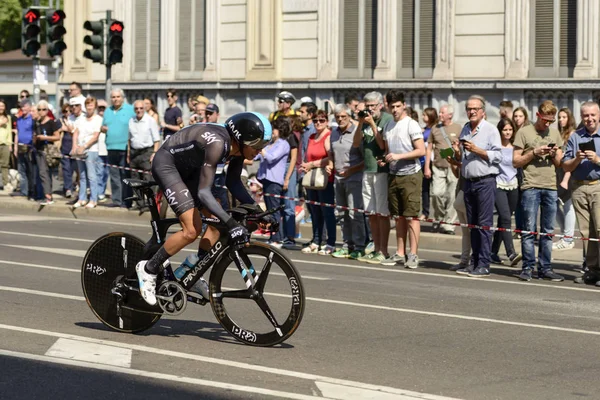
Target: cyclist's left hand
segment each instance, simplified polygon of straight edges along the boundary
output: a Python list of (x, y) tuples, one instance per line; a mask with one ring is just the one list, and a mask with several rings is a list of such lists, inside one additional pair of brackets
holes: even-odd
[(260, 221), (261, 228), (275, 232), (279, 230), (279, 223), (274, 217), (271, 213), (261, 218)]

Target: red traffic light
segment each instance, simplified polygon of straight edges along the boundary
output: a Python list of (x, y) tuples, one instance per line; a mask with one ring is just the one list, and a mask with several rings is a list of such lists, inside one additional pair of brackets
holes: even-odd
[(49, 17), (49, 21), (51, 25), (55, 25), (60, 23), (64, 20), (66, 16), (63, 10), (55, 10)]
[(29, 9), (24, 15), (24, 17), (23, 17), (26, 22), (30, 24), (39, 20), (40, 18), (40, 14), (39, 10), (35, 9)]
[(111, 32), (115, 32), (120, 33), (123, 31), (124, 26), (122, 22), (118, 21), (113, 21), (110, 26), (109, 29)]

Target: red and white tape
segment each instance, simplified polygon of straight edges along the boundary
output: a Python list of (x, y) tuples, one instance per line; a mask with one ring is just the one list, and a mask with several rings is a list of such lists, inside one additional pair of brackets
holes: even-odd
[[(431, 219), (420, 219), (416, 217), (407, 217), (401, 216), (406, 220), (417, 220), (421, 222), (425, 222), (442, 225), (459, 227), (471, 229), (505, 232), (536, 235), (568, 239), (599, 242), (600, 239), (594, 238), (589, 238), (578, 236), (573, 236), (551, 233), (546, 233), (516, 229), (485, 226), (455, 222), (449, 222)], [(388, 217), (392, 219), (397, 217), (371, 212), (361, 209), (333, 204), (319, 202), (302, 198), (297, 198), (267, 193), (263, 193), (263, 196), (267, 196), (287, 200), (325, 207), (330, 207), (345, 211), (352, 211), (362, 213), (371, 216), (379, 216)], [(104, 163), (98, 162), (94, 162), (112, 168), (116, 168), (140, 173), (151, 174), (151, 171), (137, 169)], [(86, 160), (66, 155), (62, 157), (83, 161)], [(225, 187), (216, 185), (218, 187)]]

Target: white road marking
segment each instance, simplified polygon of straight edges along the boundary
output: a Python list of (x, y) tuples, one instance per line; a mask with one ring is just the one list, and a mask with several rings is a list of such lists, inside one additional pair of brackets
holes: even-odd
[(74, 241), (91, 243), (95, 241), (94, 240), (78, 238), (68, 237), (45, 235), (25, 233), (18, 232), (4, 231), (0, 231), (0, 234), (6, 234), (12, 236), (16, 235), (18, 236), (22, 236), (42, 238), (61, 240)]
[[(306, 297), (307, 300), (316, 302), (363, 308), (421, 315), (464, 320), (506, 325), (534, 328), (572, 333), (600, 336), (600, 331), (594, 331), (549, 325), (524, 323), (516, 321), (501, 320), (489, 318), (471, 316), (458, 314), (427, 311), (370, 304), (358, 303), (340, 300)], [(38, 295), (72, 300), (85, 301), (84, 296), (78, 296), (13, 287), (4, 286), (0, 286), (0, 290), (12, 292)], [(275, 297), (289, 298), (290, 294), (285, 294), (266, 292), (264, 293)]]
[(402, 394), (394, 394), (382, 391), (378, 391), (325, 382), (315, 381), (315, 384), (324, 398), (340, 400), (353, 399), (365, 399), (388, 400), (412, 400), (416, 399), (439, 400), (450, 400), (451, 398), (408, 391)]
[(131, 368), (132, 350), (118, 347), (69, 339), (59, 338), (48, 350), (45, 354), (46, 356), (88, 362), (96, 364), (102, 364), (125, 368)]
[(46, 221), (50, 218), (39, 216), (33, 216), (3, 215), (5, 216), (0, 216), (0, 222), (25, 222), (42, 221)]
[(239, 385), (222, 382), (213, 381), (181, 376), (121, 367), (117, 366), (111, 366), (82, 361), (64, 359), (7, 350), (0, 350), (0, 355), (5, 356), (57, 364), (92, 369), (141, 377), (164, 380), (172, 382), (177, 382), (195, 385), (255, 394), (293, 399), (304, 400), (323, 399), (319, 397), (256, 387)]
[[(16, 326), (0, 324), (0, 329), (60, 338), (62, 338), (117, 347), (166, 356), (187, 359), (201, 362), (254, 371), (306, 380), (323, 382), (350, 387), (401, 395), (405, 395), (411, 393), (422, 399), (449, 399), (440, 397), (424, 397), (429, 395), (386, 386), (370, 384), (359, 382), (322, 376), (318, 375), (246, 363), (242, 362), (209, 357), (134, 344), (124, 343), (87, 337), (76, 335)], [(10, 351), (0, 350), (0, 355), (9, 355)], [(110, 367), (100, 366), (103, 368), (112, 368)], [(124, 371), (132, 371), (129, 368)], [(28, 354), (26, 353), (15, 353), (18, 354)], [(305, 398), (314, 398), (312, 397), (302, 397)]]
[(28, 245), (24, 245), (2, 244), (0, 242), (0, 246), (4, 246), (8, 247), (24, 249), (30, 251), (30, 250), (58, 254), (65, 256), (84, 257), (87, 251), (83, 250), (76, 250), (64, 248), (46, 247), (32, 246)]
[(55, 270), (67, 272), (75, 272), (80, 273), (81, 269), (66, 268), (35, 264), (18, 262), (14, 261), (4, 260), (0, 260), (0, 264), (5, 264), (10, 265), (30, 267), (35, 268)]

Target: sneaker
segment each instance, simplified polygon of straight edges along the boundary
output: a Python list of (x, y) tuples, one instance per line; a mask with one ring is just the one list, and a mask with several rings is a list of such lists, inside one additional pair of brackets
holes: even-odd
[(398, 255), (396, 252), (395, 254), (389, 257), (382, 261), (381, 260), (381, 265), (390, 266), (404, 266), (405, 260), (405, 255)]
[(410, 269), (414, 269), (418, 268), (419, 263), (419, 259), (417, 255), (409, 253), (407, 256), (407, 259), (405, 263), (405, 267)]
[(490, 276), (490, 273), (489, 268), (483, 267), (479, 267), (477, 268), (476, 268), (471, 272), (467, 274), (467, 276), (472, 277), (478, 278), (481, 277), (486, 277)]
[(490, 257), (491, 263), (501, 265), (503, 264), (503, 262), (497, 254), (491, 254)]
[(349, 252), (348, 248), (341, 248), (331, 254), (334, 258), (349, 258), (350, 254), (350, 250)]
[(517, 267), (519, 263), (522, 259), (522, 255), (519, 253), (515, 253), (509, 256), (509, 260), (511, 261), (510, 266), (511, 267)]
[(47, 199), (47, 198), (43, 200), (38, 204), (42, 206), (50, 205), (54, 204), (54, 203), (53, 199)]
[(148, 261), (140, 261), (136, 266), (136, 271), (138, 279), (140, 293), (146, 302), (151, 305), (155, 305), (157, 302), (155, 291), (156, 293), (156, 284), (157, 276), (146, 272), (145, 267)]
[(377, 253), (373, 253), (375, 252), (372, 253), (363, 255), (363, 256), (358, 258), (357, 260), (361, 262), (368, 262), (368, 261), (373, 259), (373, 257), (375, 257)]
[(374, 252), (375, 248), (374, 242), (370, 241), (368, 244), (365, 248), (364, 252), (367, 256), (368, 255)]
[(87, 204), (86, 203), (85, 201), (79, 201), (72, 205), (73, 208), (78, 208), (83, 207)]
[(460, 263), (458, 263), (449, 268), (449, 271), (456, 271), (467, 268), (468, 266), (468, 264)]
[(460, 275), (468, 275), (472, 273), (475, 269), (473, 265), (469, 265), (464, 268), (456, 270), (456, 273)]
[(309, 254), (314, 254), (318, 253), (319, 249), (319, 247), (317, 244), (313, 243), (309, 243), (309, 245), (305, 247), (301, 250), (302, 253)]
[(285, 248), (292, 248), (296, 246), (296, 244), (295, 240), (287, 238), (282, 241), (282, 246)]
[(568, 242), (563, 239), (562, 239), (557, 242), (553, 243), (552, 248), (553, 251), (558, 251), (569, 250), (574, 248), (574, 242), (572, 241)]
[(353, 260), (357, 260), (364, 256), (365, 255), (364, 251), (360, 250), (356, 250), (352, 252), (351, 252), (348, 258)]
[(320, 250), (318, 252), (319, 255), (332, 255), (333, 252), (335, 252), (335, 247), (328, 245), (324, 245), (326, 246), (322, 246)]
[(372, 264), (380, 264), (388, 258), (390, 257), (381, 252), (376, 252), (378, 253), (371, 253), (371, 255), (373, 255), (372, 259), (367, 261), (367, 263)]
[(268, 241), (267, 244), (278, 249), (281, 249), (283, 246), (282, 242), (280, 242)]
[(203, 277), (199, 277), (201, 278), (190, 288), (190, 291), (192, 291), (197, 294), (201, 295), (204, 299), (209, 300), (209, 287), (207, 282)]
[(523, 281), (531, 281), (532, 277), (532, 271), (529, 269), (523, 269), (518, 278)]
[(66, 190), (65, 194), (65, 198), (71, 198), (72, 196), (72, 191), (70, 190)]
[(594, 284), (598, 285), (600, 281), (600, 277), (595, 274), (589, 272), (589, 271), (585, 273), (584, 273), (582, 277), (579, 277), (575, 278), (574, 283), (579, 284)]
[(556, 282), (560, 282), (564, 281), (564, 277), (556, 273), (551, 269), (550, 269), (543, 272), (538, 272), (538, 279), (551, 280), (549, 281)]
[(107, 201), (107, 199), (106, 195), (99, 195), (98, 197), (98, 201), (99, 203), (103, 203)]

